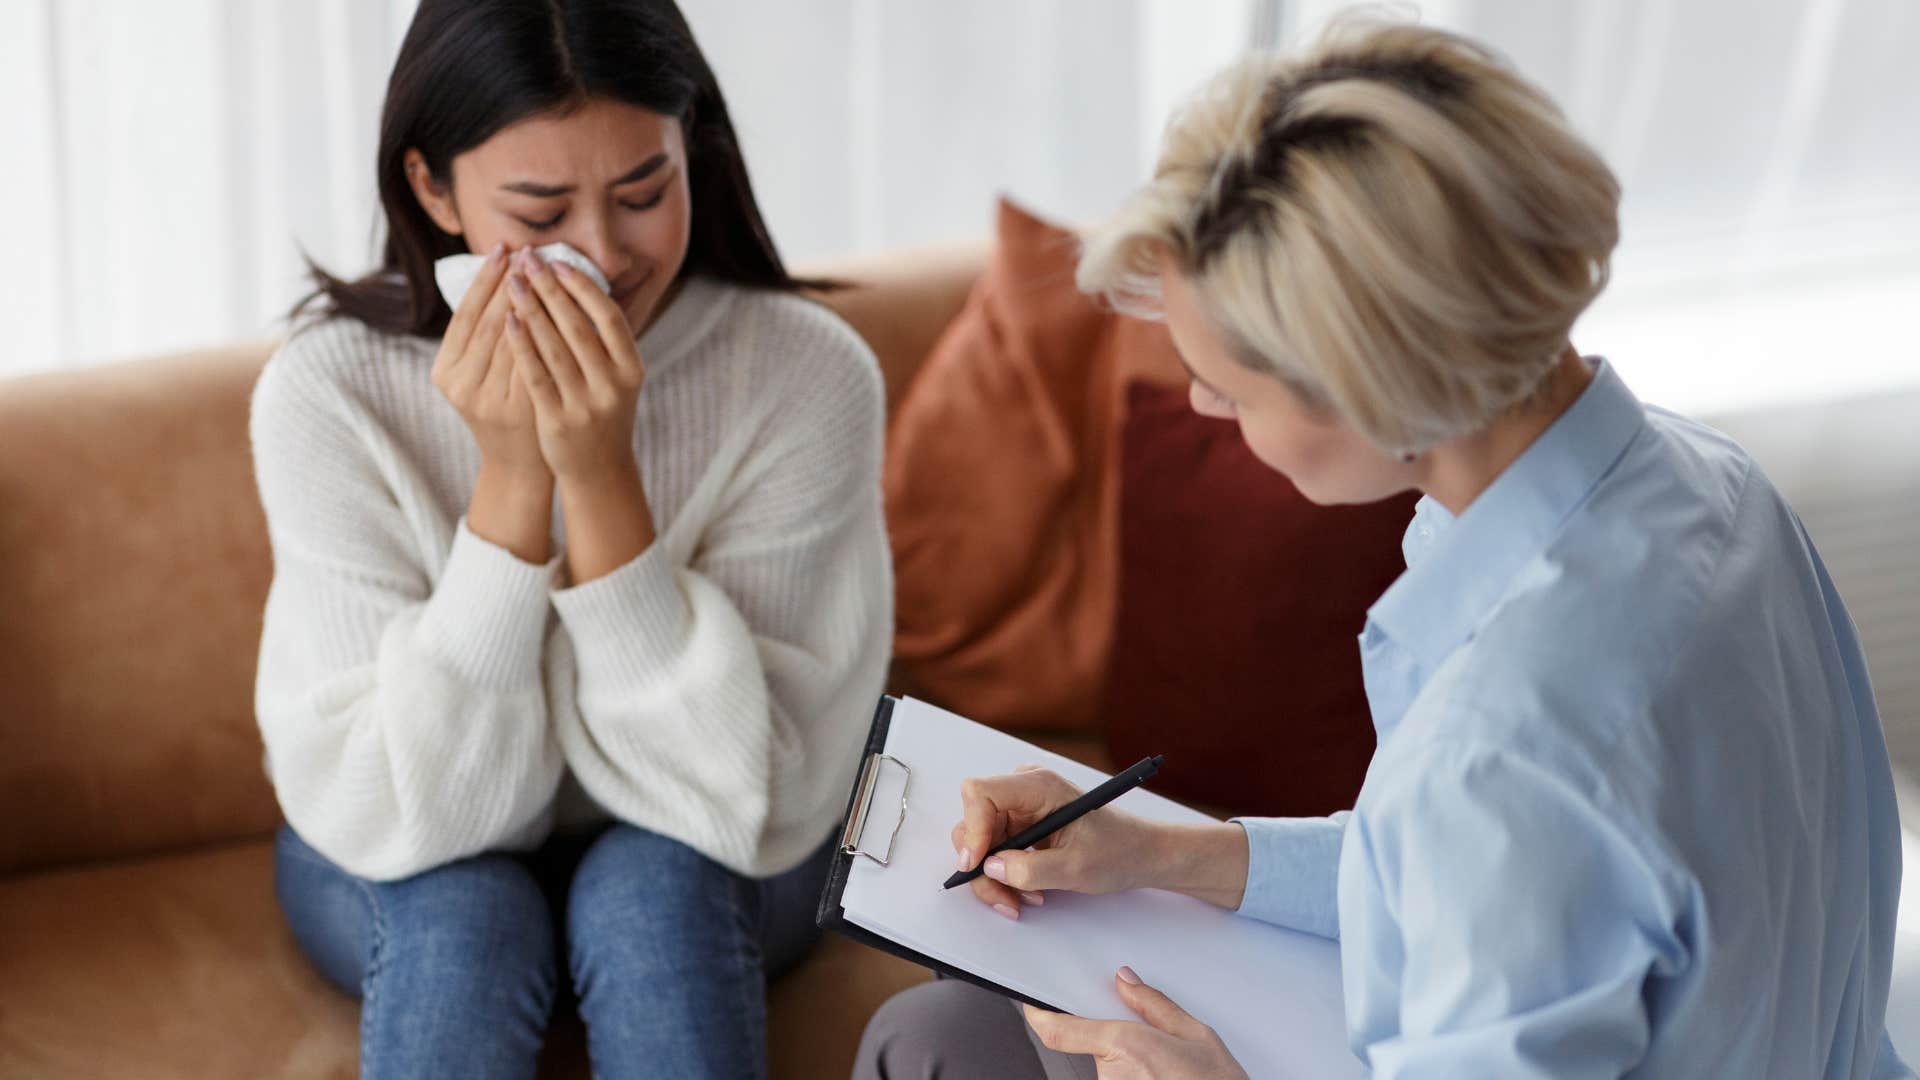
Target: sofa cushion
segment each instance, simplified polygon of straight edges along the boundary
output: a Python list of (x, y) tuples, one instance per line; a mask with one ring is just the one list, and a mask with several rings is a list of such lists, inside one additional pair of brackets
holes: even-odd
[[(161, 1080), (223, 1076), (261, 1078), (353, 1077), (357, 1070), (358, 1006), (312, 971), (290, 934), (274, 900), (271, 841), (257, 841), (127, 863), (33, 873), (0, 880), (0, 952), (7, 976), (0, 980), (0, 1076), (133, 1076)], [(845, 1080), (867, 1018), (892, 994), (929, 977), (923, 969), (834, 935), (827, 935), (814, 954), (770, 989), (770, 1050), (774, 1075), (809, 1080)], [(584, 1077), (588, 1073), (581, 1026), (572, 1014), (556, 1018), (541, 1065), (543, 1077)]]
[(1254, 815), (1321, 815), (1353, 805), (1376, 740), (1362, 683), (1357, 642), (1367, 608), (1405, 568), (1399, 545), (1416, 497), (1410, 494), (1366, 506), (1319, 507), (1253, 456), (1234, 424), (1194, 414), (1185, 388), (1134, 384), (1124, 425), (1119, 519), (1120, 599), (1103, 715), (1111, 758), (1123, 764), (1156, 752), (1168, 758), (1154, 785), (1161, 794)]
[(898, 629), (893, 651), (905, 685), (918, 694), (983, 722), (1007, 728), (1088, 728), (1094, 725), (1111, 641), (1115, 604), (1118, 423), (1125, 380), (1143, 374), (1174, 380), (1180, 371), (1163, 328), (1103, 310), (1073, 287), (1079, 245), (1073, 236), (1002, 201), (998, 214), (997, 244), (987, 270), (907, 392), (889, 432), (885, 484), (895, 563)]
[(276, 1077), (352, 1077), (356, 1070), (357, 1007), (310, 970), (281, 919), (274, 899), (271, 842), (254, 841), (188, 854), (0, 879), (0, 954), (6, 957), (6, 978), (0, 981), (0, 1076)]

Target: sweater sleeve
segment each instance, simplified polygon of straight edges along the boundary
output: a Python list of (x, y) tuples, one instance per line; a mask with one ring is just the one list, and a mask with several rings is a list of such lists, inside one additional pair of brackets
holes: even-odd
[(531, 566), (459, 526), (444, 552), (421, 548), (420, 523), (404, 513), (392, 479), (410, 466), (382, 460), (390, 441), (314, 363), (345, 344), (322, 328), (296, 337), (267, 367), (253, 395), (251, 429), (255, 467), (274, 559), (257, 672), (256, 705), (272, 781), (287, 821), (314, 848), (357, 877), (395, 879), (492, 848), (529, 846), (544, 833), (563, 763), (548, 728), (541, 664), (555, 564)]
[(662, 541), (605, 577), (554, 594), (577, 660), (577, 710), (555, 718), (569, 766), (591, 797), (617, 817), (681, 841), (739, 873), (765, 877), (796, 865), (824, 840), (845, 797), (872, 705), (882, 688), (892, 632), (891, 573), (879, 492), (884, 405), (876, 368), (862, 344), (836, 322), (835, 356), (789, 355), (780, 360), (807, 374), (776, 394), (751, 451), (732, 467), (725, 491), (683, 565)]

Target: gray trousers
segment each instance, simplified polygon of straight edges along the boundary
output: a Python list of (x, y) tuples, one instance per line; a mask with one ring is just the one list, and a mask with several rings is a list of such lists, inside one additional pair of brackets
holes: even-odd
[(1057, 1053), (1042, 1046), (1026, 1024), (1017, 1003), (959, 980), (943, 979), (917, 986), (894, 996), (877, 1011), (865, 1030), (853, 1073), (853, 1080), (1095, 1080), (1096, 1070), (1092, 1057)]

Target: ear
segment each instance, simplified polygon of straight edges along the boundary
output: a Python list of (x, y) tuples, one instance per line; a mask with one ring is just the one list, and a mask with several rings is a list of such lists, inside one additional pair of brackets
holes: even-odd
[(434, 179), (419, 149), (410, 148), (404, 153), (403, 164), (408, 182), (417, 200), (428, 215), (441, 230), (451, 235), (463, 235), (463, 228), (449, 188), (444, 187)]

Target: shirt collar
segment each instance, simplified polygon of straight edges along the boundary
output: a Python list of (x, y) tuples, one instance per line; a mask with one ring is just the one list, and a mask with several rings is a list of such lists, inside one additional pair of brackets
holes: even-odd
[(1644, 425), (1644, 407), (1606, 361), (1598, 360), (1594, 378), (1575, 403), (1527, 448), (1457, 519), (1431, 497), (1421, 498), (1402, 544), (1409, 568), (1368, 611), (1371, 622), (1407, 650), (1427, 673), (1468, 640), (1509, 589), (1515, 575), (1544, 549), (1570, 513), (1583, 503)]

